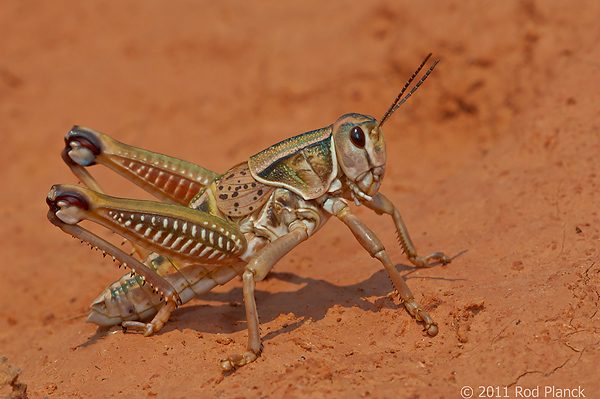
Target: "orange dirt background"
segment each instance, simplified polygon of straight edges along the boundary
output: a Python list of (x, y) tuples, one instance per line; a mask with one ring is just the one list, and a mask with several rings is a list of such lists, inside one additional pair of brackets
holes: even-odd
[[(0, 57), (1, 205), (0, 353), (19, 368), (30, 398), (170, 397), (309, 398), (353, 397), (461, 398), (461, 387), (499, 387), (500, 396), (515, 397), (518, 388), (547, 387), (585, 389), (585, 396), (600, 398), (600, 288), (598, 189), (599, 185), (600, 1), (380, 1), (366, 2), (320, 1), (289, 2), (133, 1), (9, 1), (0, 4)], [(440, 335), (430, 339), (400, 304), (382, 267), (368, 256), (342, 224), (333, 219), (320, 233), (281, 261), (269, 279), (256, 285), (264, 350), (258, 361), (229, 374), (217, 367), (219, 358), (243, 349), (247, 333), (239, 280), (176, 310), (163, 331), (149, 338), (115, 329), (106, 332), (84, 322), (89, 303), (124, 272), (46, 222), (45, 197), (52, 184), (77, 182), (60, 158), (64, 135), (74, 123), (92, 127), (130, 144), (173, 155), (221, 172), (281, 139), (330, 124), (347, 111), (381, 116), (424, 56), (430, 51), (442, 60), (428, 81), (387, 123), (388, 170), (381, 190), (397, 204), (421, 254), (442, 250), (454, 258), (450, 265), (418, 270), (411, 267), (396, 242), (392, 221), (362, 208), (356, 211), (380, 237), (419, 301), (440, 326)], [(109, 193), (127, 197), (147, 197), (125, 180), (93, 168)], [(8, 385), (0, 393), (10, 395)]]

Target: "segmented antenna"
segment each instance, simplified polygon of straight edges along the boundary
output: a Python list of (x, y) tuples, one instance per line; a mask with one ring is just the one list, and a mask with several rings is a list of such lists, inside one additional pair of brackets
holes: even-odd
[(426, 79), (435, 67), (439, 61), (439, 59), (435, 61), (425, 74), (416, 84), (404, 98), (401, 97), (404, 94), (408, 87), (417, 76), (427, 61), (431, 57), (432, 53), (429, 53), (427, 56), (410, 78), (406, 83), (392, 104), (381, 119), (377, 126), (377, 128), (381, 127), (390, 116), (411, 96)]

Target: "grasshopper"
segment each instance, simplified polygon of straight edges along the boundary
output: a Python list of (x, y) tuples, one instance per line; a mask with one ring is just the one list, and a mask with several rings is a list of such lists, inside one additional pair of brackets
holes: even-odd
[[(364, 205), (377, 213), (391, 216), (397, 231), (400, 244), (411, 263), (418, 267), (429, 267), (432, 260), (447, 264), (451, 259), (439, 251), (424, 257), (418, 255), (398, 210), (379, 190), (386, 168), (385, 142), (382, 127), (387, 120), (422, 84), (437, 64), (438, 59), (407, 94), (403, 95), (429, 59), (430, 53), (413, 74), (380, 120), (367, 115), (352, 113), (342, 116), (332, 125), (284, 140), (260, 152), (221, 175), (186, 161), (126, 145), (92, 129), (76, 126), (66, 134), (62, 158), (86, 188), (67, 184), (54, 185), (47, 196), (48, 218), (55, 225), (130, 268), (131, 272), (109, 286), (92, 304), (88, 321), (102, 326), (121, 325), (125, 328), (140, 328), (145, 337), (161, 330), (176, 307), (241, 274), (248, 329), (247, 351), (220, 359), (220, 367), (225, 371), (253, 362), (262, 351), (258, 314), (254, 295), (255, 283), (262, 280), (276, 263), (295, 247), (309, 238), (333, 215), (343, 222), (372, 257), (378, 259), (388, 273), (408, 312), (434, 337), (438, 331), (437, 323), (423, 311), (387, 254), (381, 241), (350, 209), (349, 202)], [(162, 201), (146, 201), (107, 196), (86, 168), (95, 164), (102, 164), (133, 182)], [(78, 224), (83, 220), (89, 220), (116, 232), (134, 245), (134, 254), (129, 254)]]

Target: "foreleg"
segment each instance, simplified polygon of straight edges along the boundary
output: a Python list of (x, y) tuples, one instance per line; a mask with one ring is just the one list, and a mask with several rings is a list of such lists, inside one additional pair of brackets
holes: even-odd
[(373, 210), (380, 215), (384, 213), (392, 216), (397, 232), (400, 243), (410, 262), (419, 267), (430, 267), (429, 260), (438, 260), (443, 264), (450, 263), (451, 259), (442, 252), (435, 252), (423, 257), (418, 254), (400, 214), (397, 209), (390, 200), (380, 193), (378, 193), (373, 199), (372, 201), (364, 202), (364, 205)]
[(437, 323), (428, 315), (424, 312), (419, 304), (415, 301), (414, 296), (406, 283), (389, 258), (382, 243), (378, 238), (364, 223), (361, 219), (351, 213), (350, 209), (345, 202), (339, 200), (332, 207), (333, 213), (343, 222), (348, 226), (358, 241), (369, 253), (372, 257), (376, 258), (381, 262), (388, 273), (408, 312), (418, 321), (423, 321), (425, 325), (425, 329), (429, 335), (434, 336), (438, 333)]

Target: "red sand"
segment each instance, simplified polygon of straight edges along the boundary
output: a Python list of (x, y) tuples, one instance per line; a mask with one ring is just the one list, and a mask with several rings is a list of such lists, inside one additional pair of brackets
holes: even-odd
[[(169, 397), (306, 398), (359, 397), (460, 398), (462, 386), (472, 386), (476, 398), (486, 386), (514, 398), (519, 389), (580, 389), (589, 397), (600, 397), (599, 231), (598, 198), (599, 171), (600, 3), (591, 1), (415, 2), (382, 1), (361, 3), (308, 1), (292, 5), (274, 1), (255, 4), (236, 2), (141, 2), (9, 1), (0, 4), (0, 129), (2, 136), (1, 252), (4, 260), (0, 291), (0, 353), (23, 370), (18, 381), (27, 384), (29, 398)], [(419, 271), (411, 267), (396, 243), (391, 221), (362, 208), (356, 212), (379, 235), (416, 296), (440, 327), (439, 335), (430, 339), (393, 296), (390, 281), (378, 262), (369, 257), (342, 224), (333, 219), (317, 236), (279, 262), (271, 278), (256, 285), (265, 351), (257, 361), (230, 374), (219, 371), (218, 359), (246, 345), (246, 325), (239, 280), (176, 310), (164, 330), (148, 338), (115, 330), (108, 333), (84, 322), (89, 303), (123, 272), (47, 223), (45, 196), (52, 184), (77, 182), (60, 159), (63, 136), (74, 123), (92, 127), (127, 143), (174, 155), (220, 172), (284, 138), (333, 123), (342, 113), (359, 112), (380, 117), (419, 62), (430, 51), (442, 61), (427, 82), (387, 123), (388, 170), (381, 190), (397, 204), (421, 254), (442, 250), (455, 258), (452, 264)], [(109, 194), (147, 198), (127, 181), (96, 169)]]

